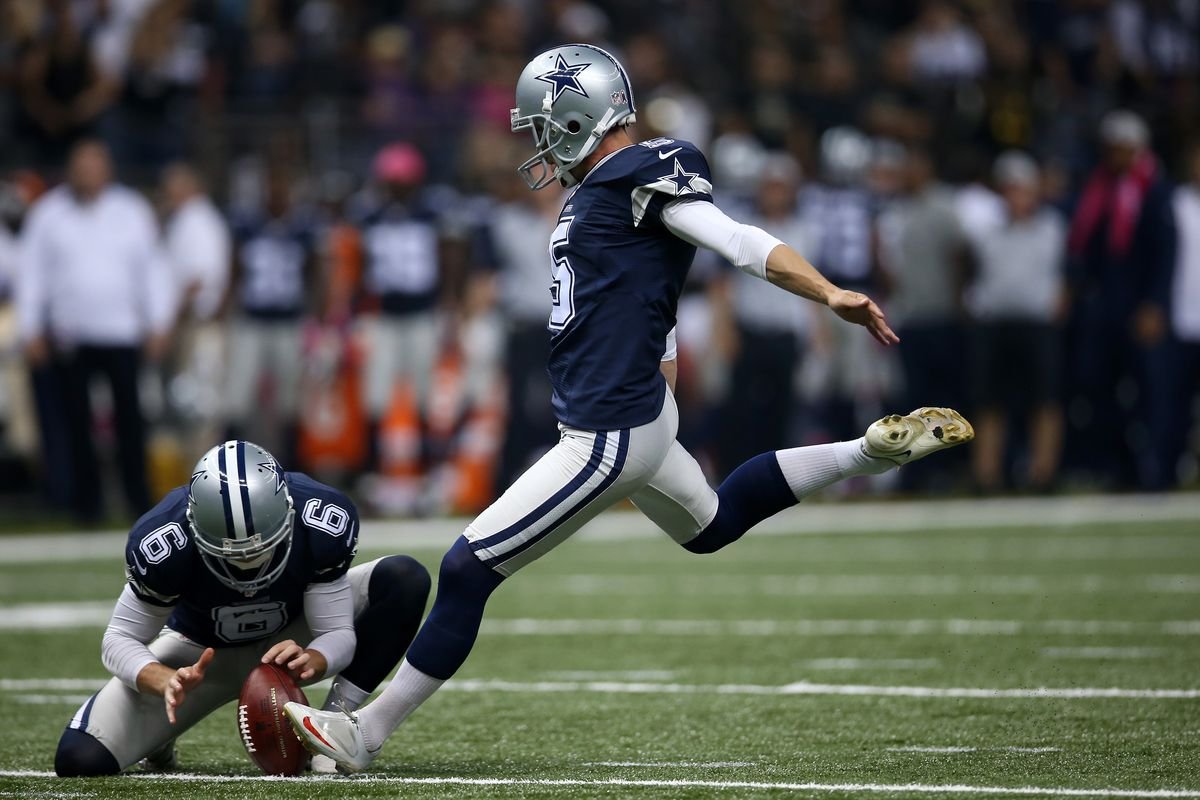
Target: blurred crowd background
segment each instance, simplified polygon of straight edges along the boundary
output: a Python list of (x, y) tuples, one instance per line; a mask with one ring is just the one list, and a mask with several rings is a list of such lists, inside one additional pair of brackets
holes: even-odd
[(427, 514), (478, 509), (556, 439), (546, 376), (547, 244), (562, 198), (555, 189), (530, 194), (514, 171), (532, 144), (507, 130), (514, 83), (526, 60), (545, 46), (583, 40), (611, 49), (630, 70), (639, 109), (637, 136), (690, 139), (709, 155), (719, 205), (789, 241), (835, 281), (880, 299), (904, 343), (887, 351), (831, 316), (701, 255), (679, 314), (681, 437), (716, 481), (748, 456), (767, 449), (856, 436), (879, 414), (924, 405), (956, 405), (975, 421), (979, 440), (969, 449), (842, 492), (976, 493), (1176, 488), (1197, 483), (1196, 397), (1200, 344), (1200, 0), (345, 0), (0, 0), (0, 517), (101, 521), (134, 516), (187, 475), (192, 461), (221, 436), (254, 438), (291, 466), (340, 483), (374, 514)]

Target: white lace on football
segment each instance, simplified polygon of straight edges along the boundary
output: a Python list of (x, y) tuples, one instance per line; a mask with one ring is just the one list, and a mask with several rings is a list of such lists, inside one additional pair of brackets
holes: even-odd
[(245, 704), (240, 704), (238, 710), (238, 725), (240, 734), (244, 745), (248, 753), (254, 754), (256, 750), (252, 740), (250, 727), (248, 719), (248, 706)]

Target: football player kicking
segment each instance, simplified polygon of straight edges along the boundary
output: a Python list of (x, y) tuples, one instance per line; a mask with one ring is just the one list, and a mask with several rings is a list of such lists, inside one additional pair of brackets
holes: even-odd
[(488, 597), (508, 576), (553, 549), (603, 510), (627, 498), (679, 544), (692, 553), (712, 553), (737, 540), (753, 526), (823, 487), (851, 476), (879, 473), (974, 438), (970, 424), (953, 409), (927, 408), (878, 420), (859, 440), (763, 453), (742, 464), (714, 492), (693, 457), (676, 441), (674, 324), (678, 299), (698, 245), (715, 251), (739, 268), (803, 298), (826, 305), (844, 320), (861, 325), (884, 346), (898, 342), (879, 308), (867, 296), (835, 287), (798, 253), (764, 231), (735, 222), (713, 205), (708, 164), (692, 144), (666, 138), (635, 144), (625, 126), (634, 121), (633, 93), (624, 69), (609, 53), (590, 45), (572, 44), (545, 51), (528, 64), (518, 81), (511, 128), (532, 131), (537, 152), (518, 169), (534, 191), (557, 181), (575, 188), (563, 207), (550, 246), (552, 265), (549, 372), (560, 431), (560, 442), (468, 526), (442, 560), (436, 601), (396, 675), (377, 700), (350, 714), (321, 711), (291, 702), (284, 709), (309, 749), (334, 759), (343, 771), (362, 770), (372, 761), (389, 735), (460, 667), (473, 647)]
[[(102, 640), (102, 662), (115, 677), (77, 711), (59, 741), (54, 770), (63, 777), (112, 775), (144, 759), (147, 769), (166, 770), (176, 766), (175, 738), (214, 710), (237, 697), (247, 675), (259, 663), (274, 662), (303, 684), (336, 674), (326, 707), (356, 709), (395, 666), (411, 641), (424, 611), (431, 582), (425, 568), (408, 556), (390, 556), (351, 568), (360, 529), (356, 510), (345, 495), (298, 472), (285, 473), (271, 454), (248, 441), (228, 441), (208, 451), (197, 465), (188, 486), (176, 488), (132, 527), (125, 552), (127, 581)], [(332, 772), (334, 764), (314, 759), (313, 769)]]

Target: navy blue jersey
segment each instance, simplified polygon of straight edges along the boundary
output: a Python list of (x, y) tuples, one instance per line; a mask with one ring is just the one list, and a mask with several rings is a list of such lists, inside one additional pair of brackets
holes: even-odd
[(439, 220), (435, 213), (421, 205), (410, 206), (398, 203), (389, 203), (368, 213), (361, 222), (365, 266), (364, 273), (367, 290), (380, 298), (380, 307), (385, 313), (402, 314), (428, 310), (436, 305), (441, 276), (439, 245)]
[(240, 268), (238, 298), (241, 310), (248, 316), (265, 319), (292, 319), (301, 316), (305, 307), (306, 270), (313, 253), (314, 246), (311, 222), (296, 215), (288, 218), (242, 220), (234, 226)]
[(126, 546), (126, 570), (130, 586), (139, 598), (154, 605), (174, 608), (167, 625), (203, 646), (228, 647), (266, 639), (278, 633), (290, 622), (303, 615), (303, 595), (309, 584), (332, 581), (346, 574), (356, 553), (359, 528), (357, 510), (344, 494), (301, 473), (291, 472), (284, 474), (295, 508), (295, 521), (287, 568), (272, 585), (250, 597), (223, 585), (203, 563), (189, 531), (186, 516), (188, 491), (186, 486), (175, 489), (134, 525)]
[(675, 326), (678, 301), (696, 248), (668, 231), (659, 218), (665, 205), (679, 197), (711, 201), (711, 177), (705, 157), (691, 143), (657, 138), (613, 153), (594, 167), (567, 200), (551, 242), (552, 271), (551, 353), (548, 370), (553, 389), (553, 407), (560, 422), (584, 430), (615, 430), (639, 426), (656, 419), (662, 408), (667, 387), (659, 369), (668, 333)]

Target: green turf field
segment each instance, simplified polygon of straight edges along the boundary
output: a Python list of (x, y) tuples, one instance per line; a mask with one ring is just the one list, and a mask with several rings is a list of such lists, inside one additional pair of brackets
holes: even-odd
[[(245, 797), (254, 791), (295, 798), (372, 797), (542, 797), (997, 796), (999, 787), (1031, 787), (1022, 796), (1200, 797), (1200, 529), (1196, 523), (1111, 523), (1082, 526), (977, 528), (906, 532), (751, 536), (716, 556), (691, 557), (661, 536), (572, 541), (501, 588), (494, 597), (480, 643), (458, 678), (417, 713), (392, 739), (369, 777), (309, 779), (290, 786), (249, 782), (255, 772), (237, 738), (232, 704), (180, 739), (181, 776), (64, 781), (45, 776), (59, 732), (80, 701), (106, 676), (99, 662), (100, 617), (122, 587), (120, 554), (101, 560), (4, 563), (0, 548), (0, 636), (0, 797)], [(52, 602), (60, 614), (80, 614), (85, 628), (38, 628), (21, 620)], [(422, 548), (412, 552), (433, 569), (439, 552)]]

